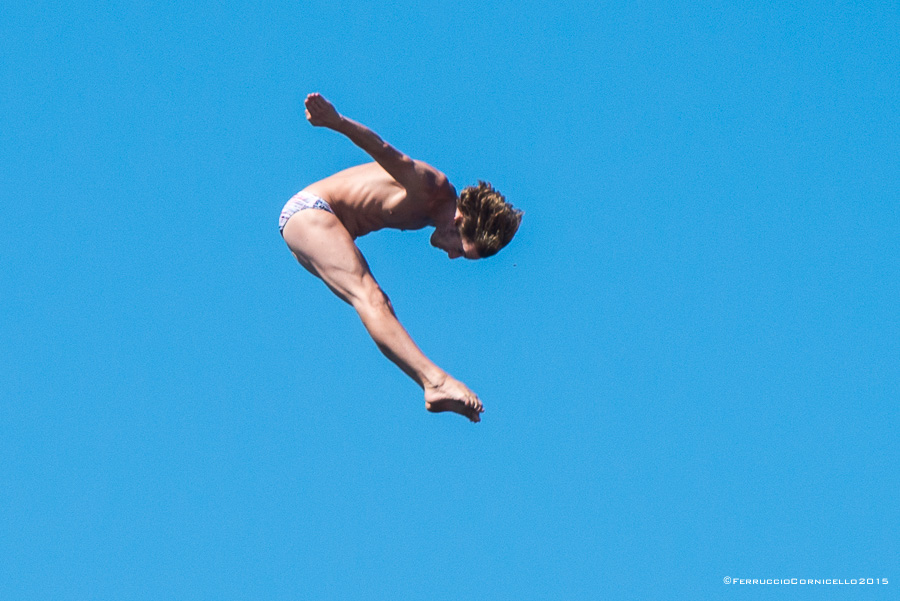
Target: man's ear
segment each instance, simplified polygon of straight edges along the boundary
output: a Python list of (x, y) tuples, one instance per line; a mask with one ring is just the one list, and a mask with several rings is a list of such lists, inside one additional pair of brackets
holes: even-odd
[(464, 219), (463, 215), (458, 207), (457, 206), (454, 218), (454, 226), (459, 227)]

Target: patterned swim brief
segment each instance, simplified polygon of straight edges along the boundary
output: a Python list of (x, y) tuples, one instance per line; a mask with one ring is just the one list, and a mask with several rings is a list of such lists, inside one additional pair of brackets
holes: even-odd
[(317, 196), (301, 190), (286, 203), (281, 212), (279, 220), (279, 232), (283, 235), (283, 230), (291, 216), (299, 211), (307, 209), (317, 209), (324, 210), (333, 214), (334, 212), (326, 201)]

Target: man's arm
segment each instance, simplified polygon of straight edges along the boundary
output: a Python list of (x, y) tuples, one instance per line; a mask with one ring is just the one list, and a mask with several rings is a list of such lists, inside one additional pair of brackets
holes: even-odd
[(331, 103), (319, 94), (315, 93), (307, 96), (305, 103), (307, 118), (312, 125), (326, 127), (342, 134), (367, 153), (395, 179), (409, 191), (425, 191), (435, 184), (435, 171), (426, 164), (415, 161), (386, 142), (373, 130), (340, 114)]

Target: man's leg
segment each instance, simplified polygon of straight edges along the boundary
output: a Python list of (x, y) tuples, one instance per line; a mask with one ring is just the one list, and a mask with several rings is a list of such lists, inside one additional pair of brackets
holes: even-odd
[(477, 396), (463, 384), (450, 376), (427, 358), (415, 344), (397, 319), (389, 300), (374, 279), (364, 258), (349, 233), (334, 214), (322, 210), (309, 209), (298, 212), (289, 219), (282, 233), (288, 246), (301, 265), (318, 277), (340, 298), (354, 307), (379, 349), (424, 389), (427, 408), (432, 411), (453, 411), (464, 415), (474, 422), (480, 421), (479, 413), (484, 410)]

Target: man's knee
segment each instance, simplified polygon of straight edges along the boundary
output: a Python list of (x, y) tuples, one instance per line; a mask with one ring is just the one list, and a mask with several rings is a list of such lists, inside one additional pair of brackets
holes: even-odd
[(353, 306), (359, 311), (375, 312), (380, 311), (387, 311), (393, 313), (393, 309), (389, 298), (380, 287), (377, 283), (372, 283), (364, 286), (354, 297), (352, 301)]

